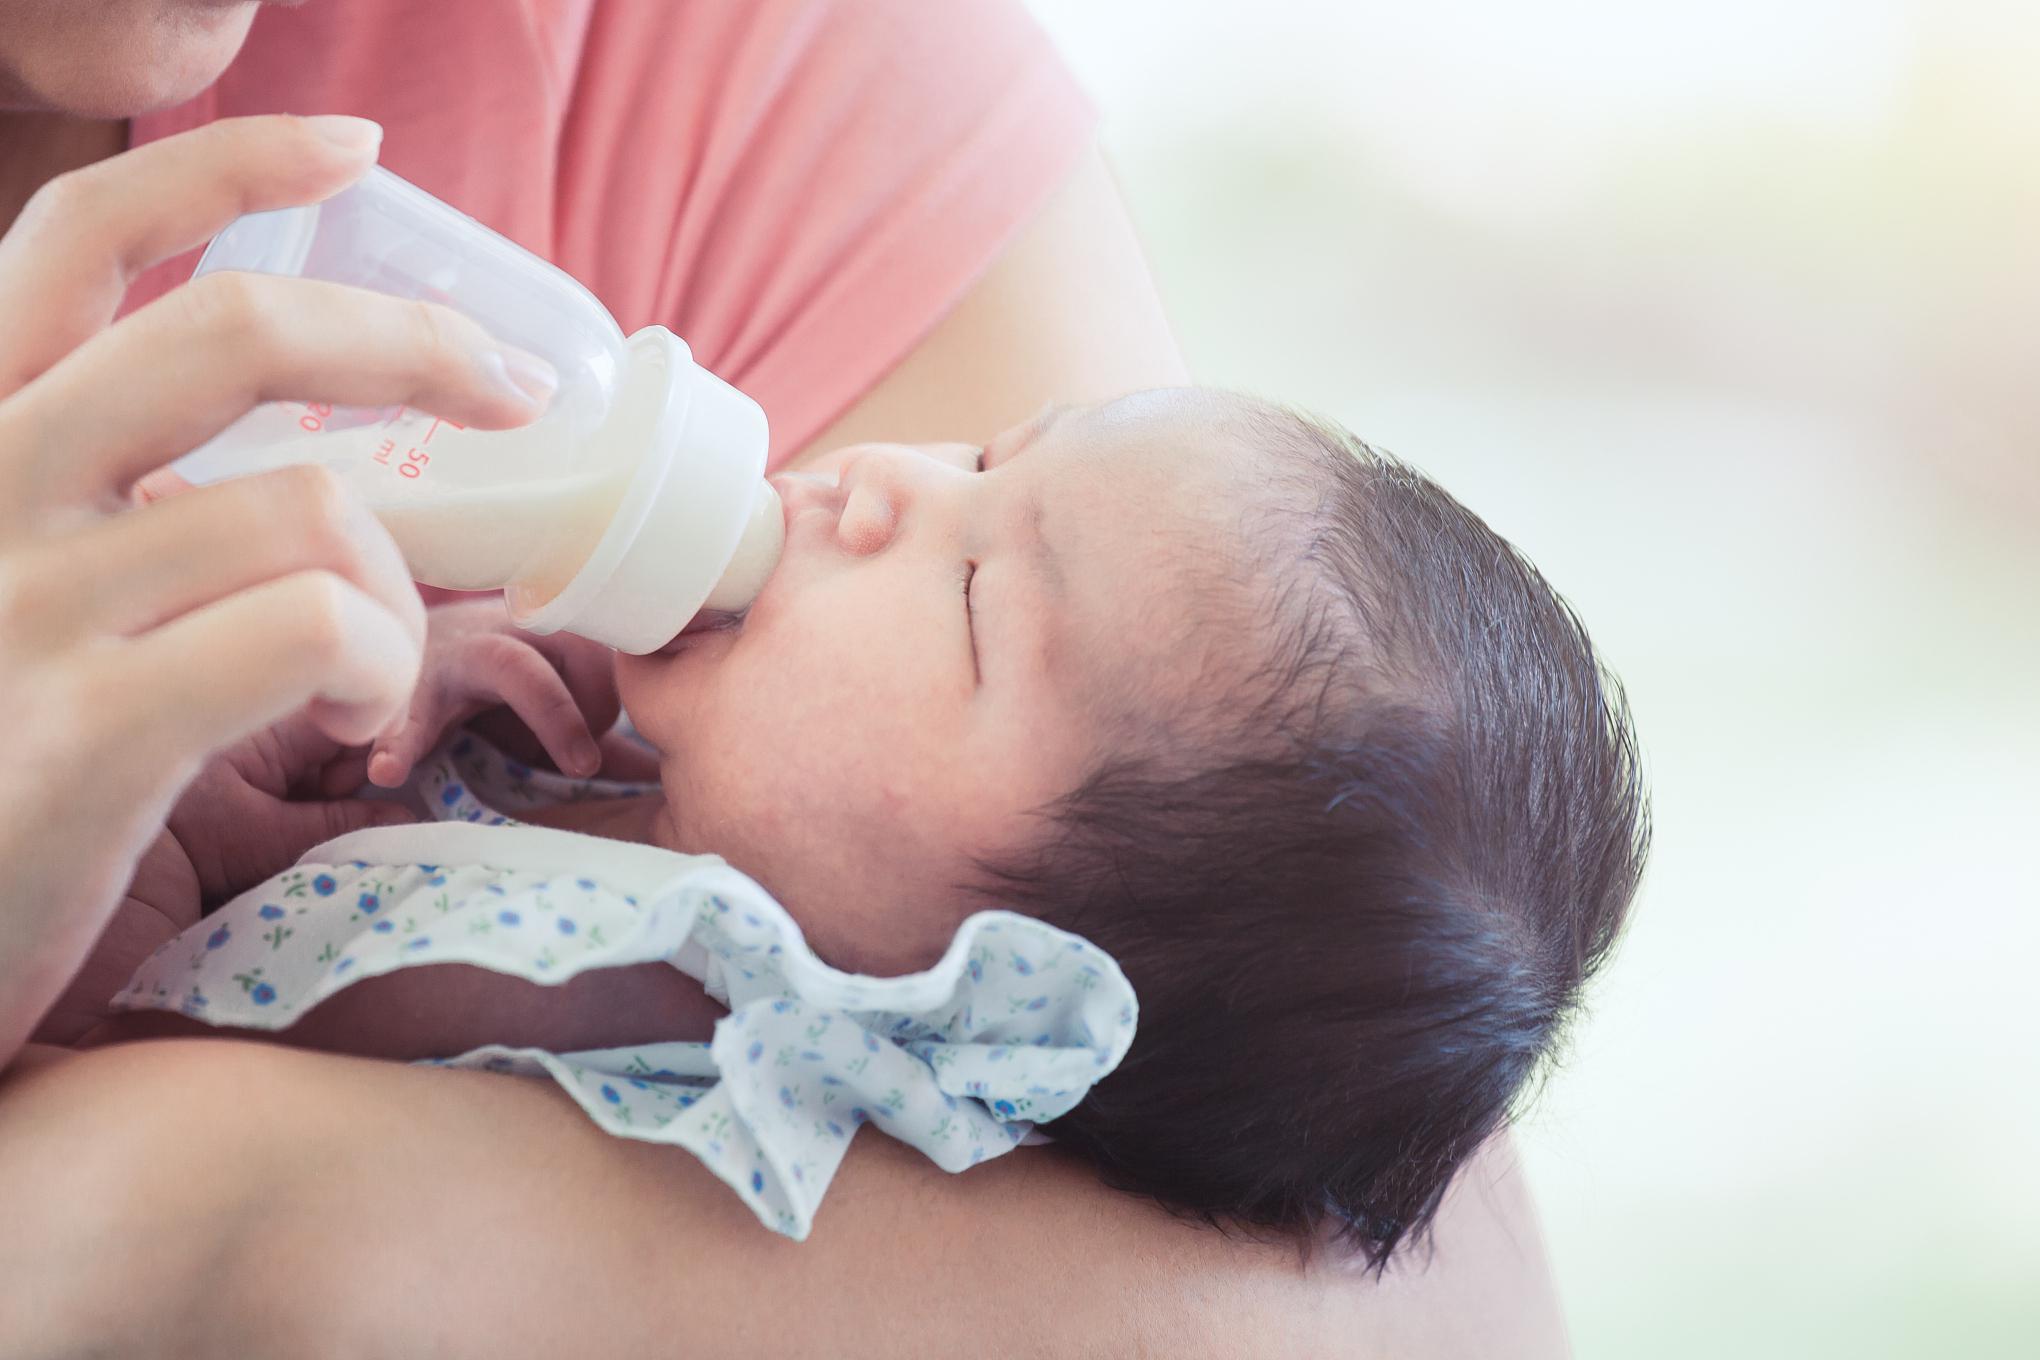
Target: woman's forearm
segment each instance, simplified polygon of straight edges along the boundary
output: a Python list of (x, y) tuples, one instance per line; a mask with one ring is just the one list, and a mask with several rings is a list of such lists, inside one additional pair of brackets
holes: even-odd
[[(1050, 1153), (1027, 1151), (955, 1178), (869, 1133), (855, 1143), (809, 1242), (796, 1244), (767, 1231), (687, 1153), (617, 1140), (594, 1127), (551, 1085), (225, 1043), (168, 1041), (101, 1050), (16, 1078), (0, 1111), (0, 1196), (29, 1210), (0, 1251), (0, 1314), (14, 1336), (144, 1354), (346, 1351), (491, 1356), (650, 1350), (674, 1355), (797, 1354), (904, 1357), (955, 1355), (962, 1338), (997, 1337), (1002, 1354), (1332, 1355), (1323, 1306), (1309, 1307), (1291, 1255), (1242, 1248), (1098, 1188), (1083, 1170)], [(172, 1107), (178, 1116), (154, 1130), (132, 1111)], [(69, 1189), (40, 1195), (33, 1181), (56, 1174)]]
[(617, 1140), (594, 1126), (551, 1084), (219, 1042), (171, 1041), (118, 1047), (25, 1068), (0, 1086), (0, 1193), (13, 1230), (0, 1237), (0, 1331), (29, 1355), (88, 1348), (143, 1355), (346, 1352), (502, 1356), (648, 1351), (669, 1355), (946, 1356), (967, 1348), (1025, 1357), (1158, 1353), (1181, 1357), (1562, 1356), (1534, 1221), (1504, 1162), (1491, 1162), (1447, 1207), (1434, 1260), (1393, 1271), (1383, 1283), (1324, 1261), (1304, 1270), (1292, 1249), (1238, 1243), (1101, 1187), (1085, 1167), (1050, 1150), (1025, 1149), (956, 1177), (937, 1171), (905, 1147), (868, 1132), (855, 1142), (807, 1243), (772, 1235), (698, 1162), (679, 1150)]

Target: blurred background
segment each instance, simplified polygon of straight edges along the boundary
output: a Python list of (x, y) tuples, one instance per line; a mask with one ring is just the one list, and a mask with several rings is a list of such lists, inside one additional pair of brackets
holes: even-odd
[(1721, 0), (1681, 6), (1620, 0), (1034, 1), (1105, 114), (1104, 137), (1197, 375), (1323, 412), (1426, 469), (1529, 552), (1577, 606), (1632, 694), (1656, 793), (1657, 849), (1632, 929), (1520, 1140), (1582, 1357), (2040, 1356), (2040, 792), (2040, 6), (1972, 0)]

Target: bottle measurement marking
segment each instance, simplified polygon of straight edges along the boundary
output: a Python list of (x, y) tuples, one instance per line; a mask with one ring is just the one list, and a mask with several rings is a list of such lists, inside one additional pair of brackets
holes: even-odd
[[(431, 425), (417, 442), (406, 447), (401, 461), (395, 457), (401, 441), (394, 438), (385, 438), (379, 441), (371, 456), (373, 462), (386, 467), (393, 467), (397, 474), (412, 479), (420, 477), (431, 459), (425, 448), (443, 425), (462, 431), (468, 427), (444, 417), (431, 417)], [(310, 405), (299, 424), (309, 431), (317, 432), (333, 409), (327, 405)], [(407, 406), (399, 406), (391, 417), (382, 423), (387, 430), (402, 421), (410, 410)]]

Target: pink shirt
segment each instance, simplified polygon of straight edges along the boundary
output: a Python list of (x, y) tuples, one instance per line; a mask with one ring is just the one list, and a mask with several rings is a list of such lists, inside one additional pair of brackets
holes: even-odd
[[(190, 103), (133, 120), (137, 145), (221, 117), (260, 112), (357, 113), (384, 123), (383, 164), (577, 276), (607, 304), (626, 331), (661, 322), (687, 340), (699, 361), (757, 399), (770, 417), (775, 465), (802, 447), (879, 380), (943, 317), (1072, 168), (1091, 131), (1091, 108), (1018, 0), (317, 0), (298, 9), (262, 9), (240, 56), (215, 85)], [(188, 278), (195, 256), (152, 269), (129, 295), (129, 309)]]

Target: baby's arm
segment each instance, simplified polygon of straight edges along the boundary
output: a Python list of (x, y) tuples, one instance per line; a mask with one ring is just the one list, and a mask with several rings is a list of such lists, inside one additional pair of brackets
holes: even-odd
[[(341, 749), (298, 714), (214, 756), (171, 813), (166, 831), (144, 858), (124, 902), (70, 987), (35, 1034), (40, 1043), (74, 1044), (84, 1035), (210, 1031), (173, 1017), (106, 1021), (106, 1002), (151, 951), (197, 921), (203, 912), (289, 866), (311, 845), (364, 826), (411, 819), (399, 804), (351, 799), (376, 755), (380, 782), (398, 782), (449, 727), (474, 716), (497, 743), (537, 764), (543, 746), (566, 769), (588, 770), (594, 733), (612, 726), (619, 711), (606, 648), (572, 637), (543, 638), (514, 629), (500, 600), (482, 599), (432, 609), (419, 685), (406, 715), (371, 748)], [(390, 978), (356, 985), (320, 1011), (305, 1046), (396, 1056), (406, 1041), (390, 1014), (419, 1021), (421, 1052), (442, 1054), (460, 1027), (511, 1018), (510, 1027), (541, 1022), (567, 1036), (589, 1031), (601, 1008), (579, 1003), (598, 989), (587, 985), (563, 1002), (558, 992), (466, 968), (422, 970), (443, 980), (437, 985)], [(337, 1018), (345, 1015), (366, 1028), (357, 1040)], [(647, 777), (641, 769), (615, 771), (619, 778)], [(447, 984), (448, 972), (475, 976)], [(699, 986), (666, 968), (686, 988)]]
[(548, 986), (462, 964), (421, 965), (352, 983), (281, 1032), (253, 1031), (211, 1025), (170, 1012), (135, 1012), (109, 1020), (87, 1035), (80, 1048), (141, 1038), (211, 1035), (262, 1039), (293, 1047), (397, 1060), (450, 1056), (488, 1044), (538, 1047), (561, 1052), (673, 1040), (707, 1040), (724, 1009), (708, 997), (700, 983), (663, 962), (589, 971), (561, 984)]
[(33, 1037), (36, 1042), (71, 1046), (108, 1015), (108, 1001), (155, 949), (199, 921), (204, 911), (289, 866), (304, 850), (321, 841), (365, 827), (410, 820), (410, 813), (395, 803), (365, 801), (317, 791), (321, 772), (344, 751), (301, 713), (250, 736), (211, 757), (171, 809), (164, 827), (142, 856), (118, 906), (69, 985), (39, 1023)]

